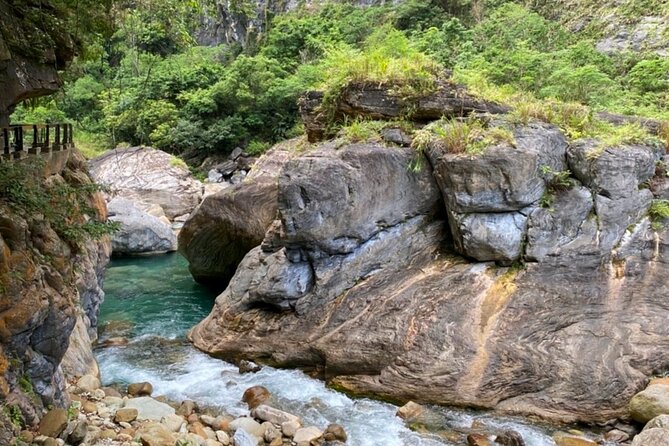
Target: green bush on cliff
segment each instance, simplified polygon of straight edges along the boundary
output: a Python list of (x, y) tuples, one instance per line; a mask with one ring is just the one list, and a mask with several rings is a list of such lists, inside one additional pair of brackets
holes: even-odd
[(96, 212), (90, 204), (91, 195), (100, 190), (100, 186), (93, 184), (70, 184), (66, 182), (54, 182), (48, 185), (43, 179), (44, 161), (39, 157), (20, 162), (6, 162), (0, 163), (0, 203), (4, 202), (19, 214), (28, 215), (42, 214), (59, 236), (72, 245), (80, 243), (89, 238), (97, 239), (118, 229), (118, 223), (98, 220)]

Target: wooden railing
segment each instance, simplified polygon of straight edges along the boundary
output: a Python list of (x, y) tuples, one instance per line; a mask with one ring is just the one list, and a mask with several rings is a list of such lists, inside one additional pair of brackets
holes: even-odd
[(13, 125), (8, 127), (0, 128), (0, 147), (3, 159), (19, 159), (29, 154), (34, 154), (47, 153), (64, 150), (68, 150), (73, 147), (72, 130), (72, 124), (59, 124), (49, 124), (29, 125), (25, 124)]

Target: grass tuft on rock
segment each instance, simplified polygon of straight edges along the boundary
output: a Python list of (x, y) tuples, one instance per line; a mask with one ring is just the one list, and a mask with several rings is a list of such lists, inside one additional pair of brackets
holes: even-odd
[(459, 120), (455, 119), (444, 119), (434, 122), (415, 132), (412, 147), (418, 151), (422, 151), (429, 147), (438, 148), (448, 153), (476, 155), (482, 153), (489, 147), (502, 144), (515, 148), (515, 140), (513, 134), (509, 129), (502, 127), (486, 127), (485, 123), (476, 119)]

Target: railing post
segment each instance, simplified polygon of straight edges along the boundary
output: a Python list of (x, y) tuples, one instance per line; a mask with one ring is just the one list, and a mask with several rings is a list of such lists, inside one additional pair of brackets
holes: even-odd
[(49, 151), (51, 151), (50, 140), (50, 125), (48, 124), (46, 124), (45, 135), (45, 142), (44, 140), (45, 148)]
[(58, 124), (56, 124), (55, 129), (55, 134), (54, 149), (55, 151), (60, 150), (61, 138), (60, 129), (60, 125)]
[(67, 147), (69, 143), (68, 126), (67, 124), (63, 124), (63, 145), (66, 150), (67, 148)]
[(10, 155), (9, 131), (9, 129), (8, 128), (4, 128), (2, 129), (3, 143), (3, 149), (4, 155)]
[(38, 127), (37, 125), (33, 125), (33, 136), (32, 147), (33, 149), (37, 148), (39, 142), (38, 133)]
[(20, 152), (22, 149), (22, 144), (21, 137), (22, 129), (20, 126), (16, 126), (15, 128), (14, 126), (14, 152)]

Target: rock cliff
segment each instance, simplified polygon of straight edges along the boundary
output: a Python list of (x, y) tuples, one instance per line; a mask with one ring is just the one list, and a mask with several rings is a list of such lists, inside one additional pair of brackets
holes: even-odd
[(59, 89), (62, 83), (58, 74), (73, 58), (76, 46), (72, 37), (62, 24), (63, 17), (49, 1), (33, 1), (19, 2), (0, 0), (0, 7), (0, 84), (0, 122), (0, 126), (8, 125), (9, 117), (17, 104), (26, 99), (42, 96), (54, 93)]
[[(7, 162), (0, 164), (0, 299), (0, 398), (2, 402), (0, 440), (22, 425), (30, 426), (37, 422), (47, 406), (67, 407), (68, 400), (65, 391), (65, 378), (98, 372), (91, 350), (91, 341), (96, 339), (97, 313), (104, 294), (101, 288), (102, 273), (110, 255), (110, 242), (107, 235), (97, 239), (86, 232), (79, 232), (77, 228), (92, 228), (94, 223), (106, 220), (106, 207), (101, 196), (92, 185), (83, 157), (72, 151), (63, 169), (35, 168), (40, 157), (32, 157), (20, 162)], [(63, 208), (67, 209), (67, 219), (55, 218), (59, 213)]]
[[(213, 355), (233, 360), (250, 359), (283, 367), (301, 367), (318, 373), (337, 387), (359, 394), (372, 394), (399, 401), (414, 400), (441, 404), (487, 408), (563, 421), (603, 421), (627, 414), (627, 402), (653, 375), (667, 372), (667, 288), (669, 233), (666, 222), (650, 209), (665, 191), (665, 148), (656, 143), (609, 146), (597, 140), (568, 141), (557, 127), (544, 123), (515, 124), (499, 116), (484, 118), (491, 126), (502, 125), (510, 132), (509, 141), (492, 143), (478, 154), (454, 153), (434, 143), (422, 151), (374, 142), (352, 144), (342, 140), (315, 144), (309, 151), (297, 153), (279, 170), (275, 222), (268, 224), (264, 237), (243, 259), (210, 315), (189, 333), (195, 346)], [(209, 250), (216, 250), (212, 229), (193, 220), (191, 230), (210, 242)], [(244, 202), (246, 214), (259, 215), (271, 204)], [(224, 201), (212, 216), (235, 214), (238, 204)], [(416, 157), (423, 157), (422, 168), (414, 169)]]

